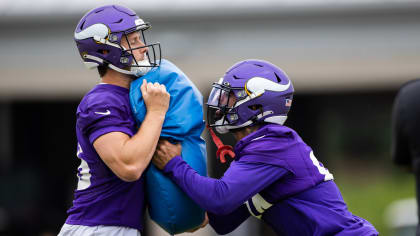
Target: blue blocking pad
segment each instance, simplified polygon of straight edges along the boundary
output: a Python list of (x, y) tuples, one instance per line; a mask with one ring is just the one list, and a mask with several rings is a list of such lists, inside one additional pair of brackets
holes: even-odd
[[(157, 82), (165, 85), (170, 95), (170, 104), (163, 125), (161, 136), (168, 139), (173, 142), (180, 142), (182, 146), (182, 158), (185, 161), (202, 176), (206, 176), (206, 148), (204, 140), (200, 136), (205, 126), (203, 119), (203, 112), (202, 95), (195, 86), (182, 71), (173, 64), (166, 60), (162, 60), (160, 67), (154, 68), (145, 75), (131, 83), (130, 94), (130, 100), (132, 111), (137, 122), (140, 126), (146, 115), (146, 107), (143, 101), (140, 88), (144, 78), (148, 82)], [(148, 208), (150, 216), (153, 220), (170, 234), (177, 234), (196, 227), (200, 225), (204, 219), (204, 211), (196, 204), (173, 182), (152, 164), (150, 164), (146, 172), (146, 193), (148, 201)]]

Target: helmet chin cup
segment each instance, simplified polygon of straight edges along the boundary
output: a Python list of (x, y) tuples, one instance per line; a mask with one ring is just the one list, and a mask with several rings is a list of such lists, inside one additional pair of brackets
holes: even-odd
[(131, 72), (137, 77), (143, 76), (144, 75), (150, 71), (151, 69), (152, 68), (150, 62), (149, 64), (149, 60), (146, 56), (143, 60), (138, 62), (139, 67), (132, 66), (131, 68)]
[(131, 72), (132, 72), (134, 76), (139, 77), (144, 75), (152, 69), (152, 67), (131, 67)]
[(224, 118), (221, 119), (216, 121), (215, 124), (216, 125), (218, 125), (214, 127), (219, 134), (225, 134), (229, 132), (229, 130), (226, 126), (222, 126)]
[(148, 59), (143, 59), (145, 60), (139, 62), (137, 63), (141, 66), (134, 67), (134, 66), (129, 70), (127, 70), (119, 68), (112, 64), (109, 64), (108, 67), (114, 70), (124, 74), (133, 75), (136, 77), (140, 77), (144, 75), (150, 71), (152, 67), (151, 67), (149, 62)]
[(221, 134), (225, 134), (229, 132), (229, 129), (226, 128), (226, 126), (216, 126), (215, 128), (218, 133)]
[(140, 67), (138, 68), (132, 69), (131, 71), (133, 72), (134, 76), (139, 77), (140, 77), (146, 74), (150, 71), (151, 68), (149, 67)]

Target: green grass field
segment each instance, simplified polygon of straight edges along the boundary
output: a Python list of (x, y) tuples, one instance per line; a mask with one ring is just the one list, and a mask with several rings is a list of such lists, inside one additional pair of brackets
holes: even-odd
[[(366, 219), (374, 225), (379, 232), (381, 236), (389, 236), (393, 235), (391, 229), (387, 226), (384, 218), (384, 214), (387, 206), (392, 202), (404, 198), (410, 198), (415, 197), (415, 184), (413, 175), (394, 166), (368, 168), (365, 164), (362, 168), (351, 168), (345, 167), (339, 168), (335, 168), (333, 172), (334, 173), (335, 181), (339, 187), (344, 198), (349, 208), (352, 213)], [(367, 166), (374, 166), (373, 164)]]

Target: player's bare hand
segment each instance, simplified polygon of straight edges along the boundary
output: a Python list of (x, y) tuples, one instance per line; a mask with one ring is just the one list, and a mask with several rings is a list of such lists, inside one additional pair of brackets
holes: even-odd
[(146, 80), (143, 80), (143, 83), (140, 88), (142, 93), (142, 96), (146, 106), (148, 114), (150, 112), (156, 113), (160, 115), (165, 115), (167, 111), (169, 106), (170, 96), (168, 92), (167, 93), (166, 88), (163, 84), (155, 83), (147, 83)]
[(181, 144), (173, 144), (169, 142), (170, 141), (164, 139), (160, 139), (158, 142), (152, 161), (155, 166), (160, 169), (162, 170), (170, 160), (177, 156), (181, 156), (181, 151), (182, 149)]
[(206, 211), (205, 213), (205, 217), (201, 225), (197, 227), (187, 231), (188, 232), (192, 233), (200, 229), (200, 228), (204, 228), (209, 222), (208, 216)]

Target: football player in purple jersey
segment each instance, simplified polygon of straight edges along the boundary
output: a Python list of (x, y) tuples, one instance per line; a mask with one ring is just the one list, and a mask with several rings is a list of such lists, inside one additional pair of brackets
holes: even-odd
[(333, 175), (317, 160), (313, 151), (293, 129), (283, 125), (292, 103), (294, 88), (286, 73), (269, 62), (258, 60), (246, 60), (236, 64), (227, 71), (223, 78), (214, 84), (208, 100), (208, 124), (216, 128), (219, 133), (231, 132), (237, 141), (234, 148), (235, 158), (221, 179), (216, 179), (200, 176), (180, 158), (181, 146), (172, 144), (164, 140), (160, 141), (152, 162), (176, 183), (198, 204), (207, 211), (211, 226), (220, 234), (230, 233), (251, 215), (269, 224), (278, 235), (342, 235), (370, 236), (379, 234), (374, 227), (366, 220), (352, 214), (348, 209), (333, 179)]
[(143, 32), (151, 26), (136, 15), (132, 10), (118, 5), (108, 5), (91, 10), (82, 17), (75, 30), (74, 37), (79, 52), (87, 68), (97, 68), (102, 81), (87, 93), (78, 106), (76, 114), (77, 156), (81, 162), (77, 170), (78, 182), (74, 195), (73, 205), (68, 211), (68, 217), (60, 231), (59, 235), (140, 235), (144, 225), (143, 218), (145, 206), (144, 179), (142, 174), (148, 165), (155, 150), (161, 131), (162, 126), (169, 104), (170, 96), (163, 85), (143, 82), (141, 89), (142, 94), (147, 110), (146, 116), (138, 130), (129, 104), (129, 92), (130, 84), (133, 79), (143, 75), (151, 68), (159, 66), (160, 54), (160, 44), (146, 44)]

